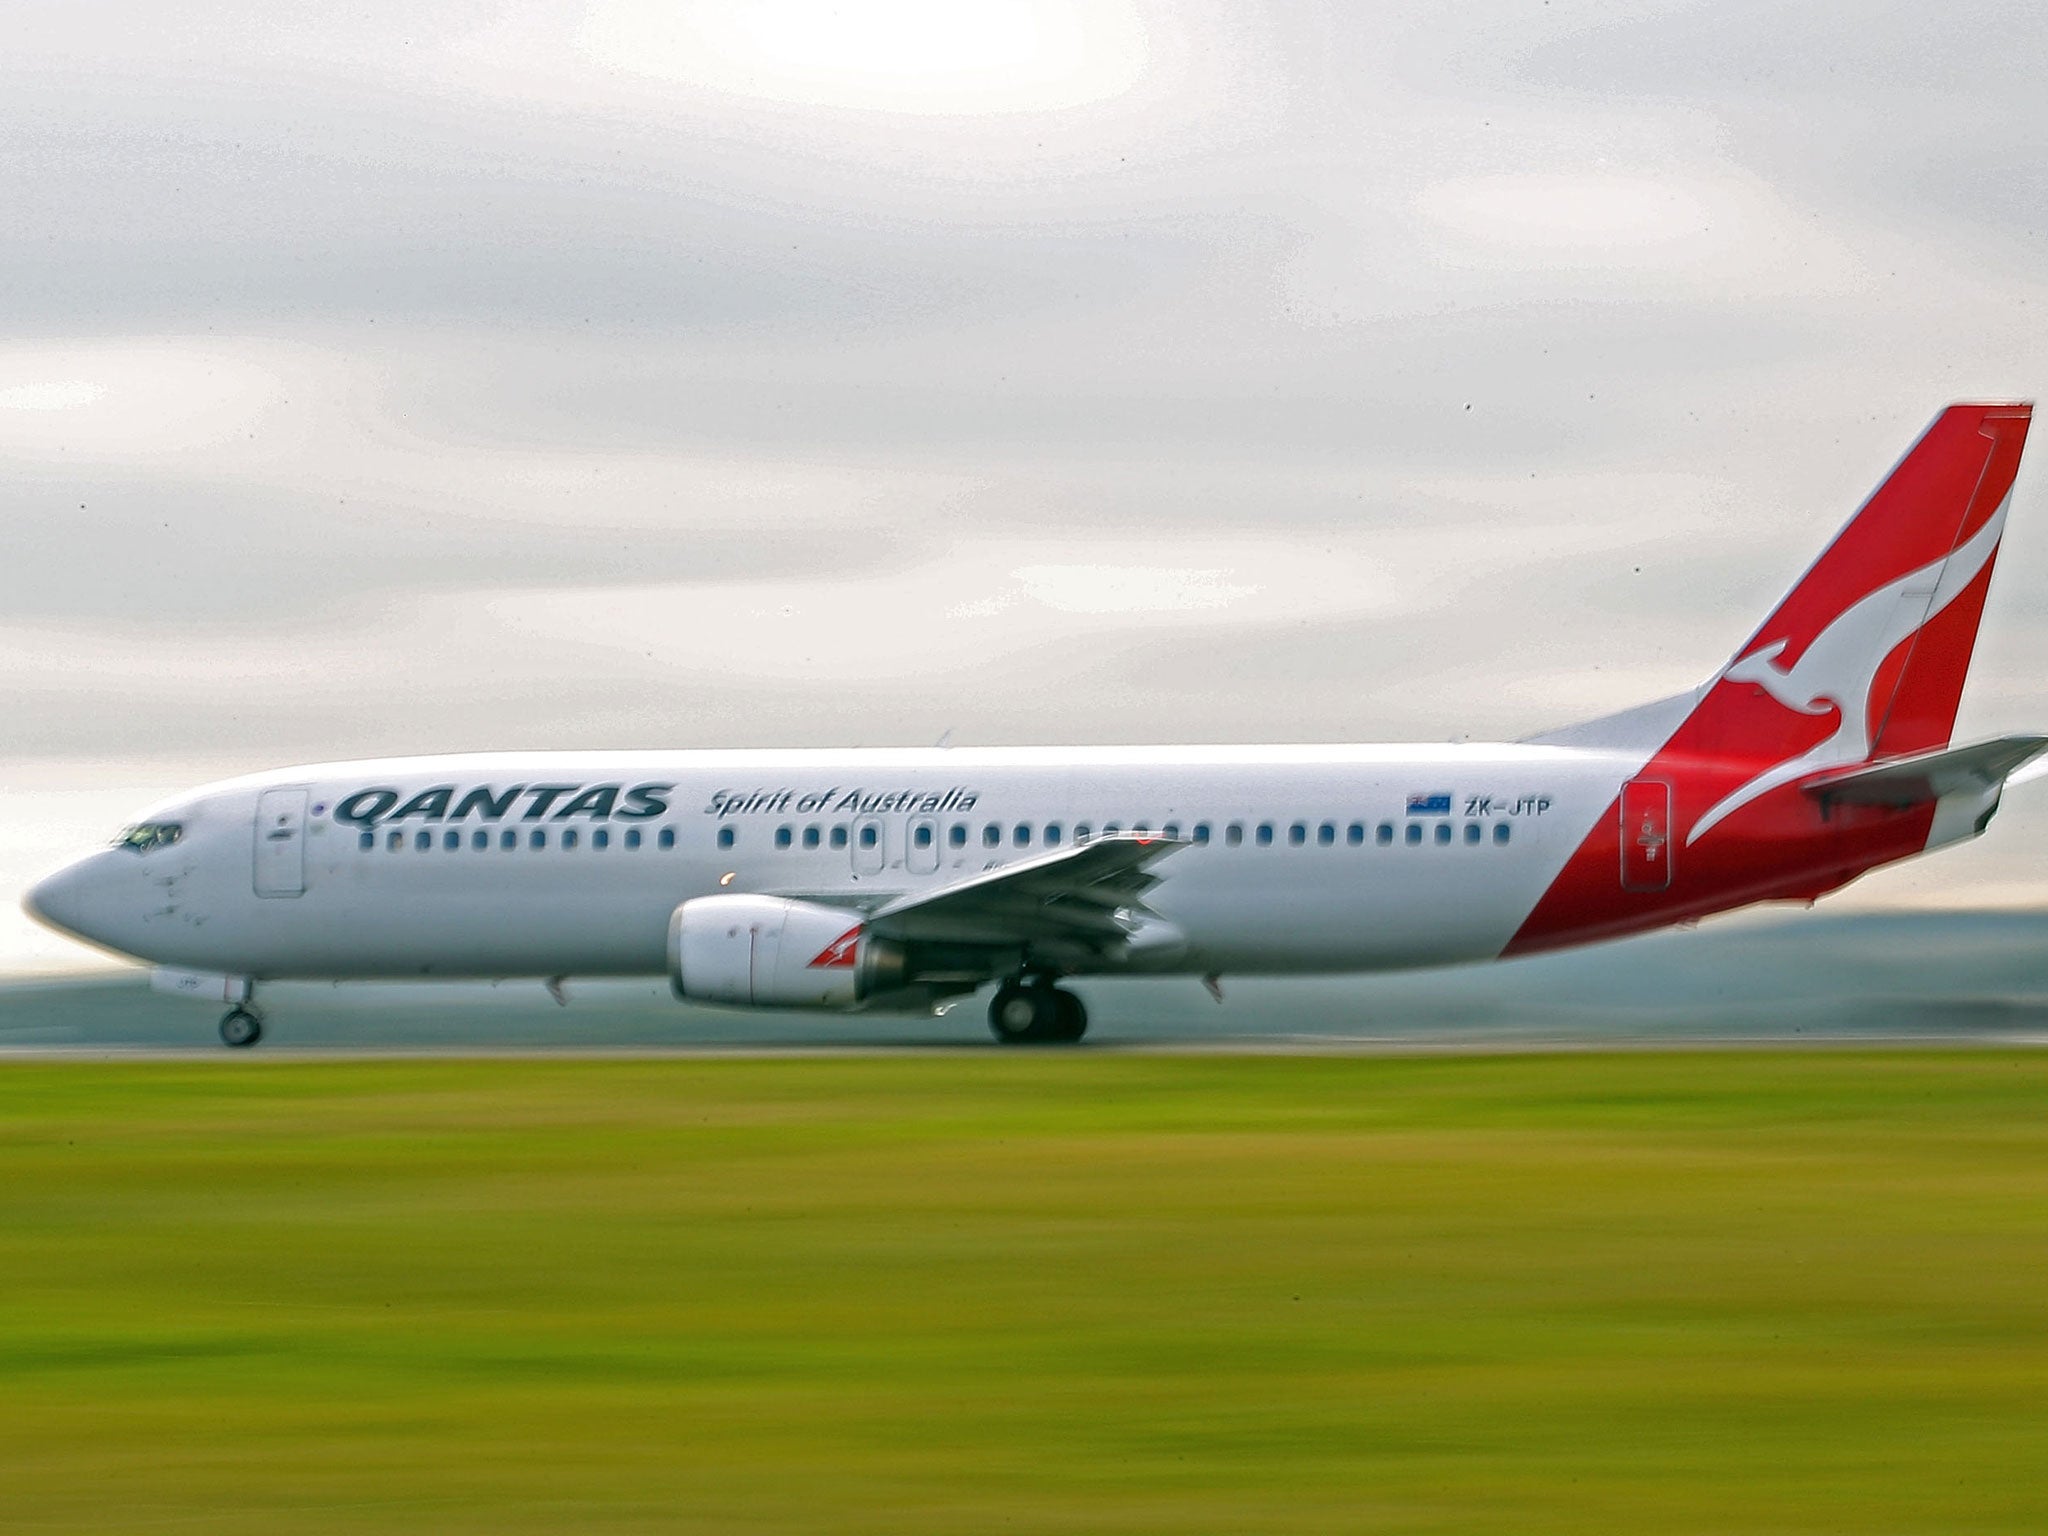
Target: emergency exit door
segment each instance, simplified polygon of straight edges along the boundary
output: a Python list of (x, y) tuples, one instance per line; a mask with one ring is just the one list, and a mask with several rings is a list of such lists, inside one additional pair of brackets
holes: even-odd
[(259, 798), (255, 821), (254, 870), (254, 893), (263, 897), (295, 897), (305, 893), (305, 826), (308, 791), (302, 787), (265, 790)]
[(853, 826), (851, 861), (854, 874), (861, 876), (879, 875), (885, 867), (887, 855), (885, 825), (879, 817), (863, 817), (856, 820)]
[(1621, 885), (1629, 891), (1662, 891), (1671, 885), (1673, 847), (1669, 833), (1671, 809), (1671, 786), (1666, 782), (1638, 778), (1625, 784), (1620, 800), (1621, 840)]
[(935, 818), (921, 817), (912, 820), (908, 826), (905, 853), (905, 868), (912, 873), (933, 873), (938, 869), (941, 857), (939, 824)]

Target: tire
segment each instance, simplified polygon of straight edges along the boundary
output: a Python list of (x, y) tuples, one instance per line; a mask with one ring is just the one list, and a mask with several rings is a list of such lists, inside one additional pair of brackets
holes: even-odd
[(1062, 995), (1047, 987), (1006, 984), (998, 989), (990, 1004), (988, 1018), (991, 1033), (998, 1042), (1007, 1045), (1044, 1043), (1056, 1037), (1059, 1009), (1055, 999)]
[(245, 1049), (256, 1044), (262, 1037), (262, 1022), (258, 1015), (246, 1009), (236, 1008), (227, 1013), (220, 1022), (219, 1031), (224, 1044), (232, 1048)]
[(1078, 1043), (1084, 1036), (1088, 1026), (1088, 1014), (1082, 999), (1071, 992), (1057, 989), (1054, 993), (1057, 1003), (1054, 1039), (1062, 1043)]

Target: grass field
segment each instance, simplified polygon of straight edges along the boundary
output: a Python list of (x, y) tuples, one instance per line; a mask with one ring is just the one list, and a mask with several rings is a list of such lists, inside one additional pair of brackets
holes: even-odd
[(1481, 1532), (2037, 1532), (2048, 1527), (2048, 1054), (1777, 1052), (1428, 1058), (1021, 1055), (980, 1051), (824, 1058), (15, 1064), (0, 1069), (0, 1531)]

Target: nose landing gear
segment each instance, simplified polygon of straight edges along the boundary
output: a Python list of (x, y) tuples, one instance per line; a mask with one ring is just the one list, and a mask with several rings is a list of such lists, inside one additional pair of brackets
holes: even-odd
[(256, 1044), (262, 1036), (262, 1020), (260, 1014), (248, 1007), (238, 1005), (224, 1015), (219, 1026), (220, 1037), (227, 1046), (235, 1048), (247, 1048)]
[(1049, 977), (1007, 980), (998, 989), (989, 1006), (989, 1027), (997, 1042), (1008, 1045), (1027, 1044), (1075, 1043), (1084, 1037), (1088, 1023), (1086, 1009), (1079, 997), (1055, 986)]

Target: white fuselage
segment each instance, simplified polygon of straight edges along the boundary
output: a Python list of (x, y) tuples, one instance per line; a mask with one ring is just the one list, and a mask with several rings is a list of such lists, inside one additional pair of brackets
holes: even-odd
[(1209, 973), (1331, 972), (1480, 960), (1499, 955), (1643, 756), (1529, 745), (505, 754), (332, 763), (226, 781), (153, 809), (150, 818), (182, 827), (171, 847), (105, 850), (38, 887), (39, 911), (105, 946), (164, 966), (258, 978), (481, 977), (661, 974), (670, 914), (689, 897), (757, 892), (863, 909), (1108, 832), (1146, 831), (1183, 839), (1145, 903), (1185, 941), (1163, 956), (1136, 949), (1114, 968)]

